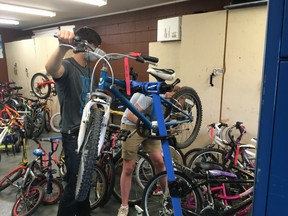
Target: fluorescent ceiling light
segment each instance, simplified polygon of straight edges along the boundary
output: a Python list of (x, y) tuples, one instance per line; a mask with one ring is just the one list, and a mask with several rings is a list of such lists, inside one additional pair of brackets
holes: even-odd
[(16, 25), (20, 24), (19, 23), (18, 21), (5, 19), (0, 19), (0, 24)]
[(3, 11), (7, 11), (21, 13), (37, 15), (41, 16), (45, 16), (52, 17), (56, 16), (56, 13), (54, 12), (49, 11), (40, 9), (31, 8), (19, 6), (14, 5), (4, 4), (0, 3), (0, 10)]
[(84, 3), (89, 4), (95, 5), (100, 7), (106, 5), (107, 4), (107, 0), (76, 0), (76, 1)]

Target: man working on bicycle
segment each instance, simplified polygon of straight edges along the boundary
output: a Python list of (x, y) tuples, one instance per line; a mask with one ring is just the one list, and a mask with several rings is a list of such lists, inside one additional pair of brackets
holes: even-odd
[[(120, 186), (122, 203), (118, 211), (118, 216), (127, 216), (129, 211), (128, 203), (129, 199), (129, 195), (131, 188), (132, 175), (136, 164), (137, 156), (137, 152), (140, 144), (142, 144), (144, 152), (148, 153), (151, 160), (153, 164), (156, 174), (162, 172), (166, 170), (165, 165), (163, 160), (162, 151), (161, 141), (153, 139), (147, 139), (140, 136), (135, 132), (134, 135), (123, 143), (122, 148), (123, 167), (120, 180)], [(140, 93), (135, 93), (129, 101), (141, 112), (147, 114), (151, 114), (152, 109), (153, 99), (150, 97)], [(131, 130), (131, 132), (135, 130), (138, 117), (133, 114), (129, 109), (126, 109), (123, 115), (121, 122), (121, 129)], [(165, 98), (170, 99), (175, 92), (181, 87), (175, 86), (172, 92), (166, 93)], [(163, 182), (160, 182), (162, 190), (165, 187), (166, 182), (163, 178)]]
[[(75, 191), (78, 169), (80, 161), (80, 155), (76, 154), (78, 134), (81, 120), (82, 112), (85, 104), (86, 96), (89, 90), (90, 78), (90, 74), (91, 70), (88, 65), (91, 60), (85, 53), (74, 53), (71, 58), (63, 59), (69, 48), (62, 46), (58, 46), (51, 56), (46, 64), (46, 70), (54, 78), (56, 85), (56, 89), (60, 105), (62, 141), (65, 155), (65, 163), (67, 170), (67, 184), (64, 190), (59, 206), (57, 216), (86, 216), (90, 215), (90, 210), (89, 195), (84, 202), (75, 202)], [(75, 33), (65, 30), (58, 31), (57, 37), (58, 35), (59, 44), (68, 44), (73, 45), (75, 36), (79, 36), (81, 40), (86, 40), (97, 48), (102, 43), (101, 39), (98, 33), (92, 29), (87, 27), (82, 27), (75, 31)]]

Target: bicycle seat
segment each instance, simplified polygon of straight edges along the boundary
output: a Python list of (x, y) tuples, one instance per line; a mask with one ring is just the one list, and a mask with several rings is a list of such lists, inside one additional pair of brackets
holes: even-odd
[(147, 71), (149, 73), (157, 79), (158, 78), (159, 78), (163, 80), (173, 80), (175, 76), (175, 71), (171, 69), (164, 69), (152, 68), (148, 68)]
[(196, 162), (195, 165), (200, 168), (204, 170), (223, 170), (223, 168), (220, 164), (212, 162)]

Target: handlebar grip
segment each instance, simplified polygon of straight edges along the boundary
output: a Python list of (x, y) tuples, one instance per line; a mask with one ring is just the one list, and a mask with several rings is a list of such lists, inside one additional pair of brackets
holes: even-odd
[(151, 56), (141, 55), (142, 58), (147, 61), (155, 63), (158, 63), (159, 59), (156, 57)]

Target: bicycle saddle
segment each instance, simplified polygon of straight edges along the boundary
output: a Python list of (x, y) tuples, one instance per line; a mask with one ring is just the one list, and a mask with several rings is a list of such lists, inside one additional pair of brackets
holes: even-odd
[(158, 80), (159, 77), (162, 80), (173, 80), (175, 76), (175, 71), (171, 69), (164, 69), (152, 68), (148, 68), (147, 71), (149, 73), (153, 76)]

